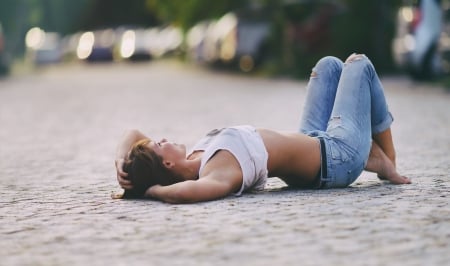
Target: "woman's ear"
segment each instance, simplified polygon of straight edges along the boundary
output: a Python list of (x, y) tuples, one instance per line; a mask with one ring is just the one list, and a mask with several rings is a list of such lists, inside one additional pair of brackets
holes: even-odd
[(175, 164), (174, 162), (168, 160), (164, 160), (166, 161), (163, 161), (164, 166), (168, 169), (172, 168)]

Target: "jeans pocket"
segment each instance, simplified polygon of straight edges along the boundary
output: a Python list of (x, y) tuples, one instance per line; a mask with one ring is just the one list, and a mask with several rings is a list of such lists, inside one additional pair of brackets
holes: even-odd
[(337, 163), (342, 162), (340, 163), (344, 163), (350, 161), (354, 157), (355, 151), (350, 147), (343, 142), (338, 140), (335, 140), (329, 145), (330, 149), (331, 158)]

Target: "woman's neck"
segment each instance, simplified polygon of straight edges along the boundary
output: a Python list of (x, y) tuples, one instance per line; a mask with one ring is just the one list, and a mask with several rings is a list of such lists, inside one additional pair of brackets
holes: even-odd
[(183, 178), (186, 180), (194, 180), (198, 179), (201, 162), (201, 154), (200, 154), (196, 152), (187, 157), (189, 158), (186, 162), (186, 167), (184, 171), (183, 172)]

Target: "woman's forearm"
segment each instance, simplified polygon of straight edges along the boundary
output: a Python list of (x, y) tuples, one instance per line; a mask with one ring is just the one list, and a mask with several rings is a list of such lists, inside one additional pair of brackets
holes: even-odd
[(142, 139), (149, 138), (137, 130), (129, 130), (124, 133), (124, 134), (121, 140), (120, 141), (116, 151), (116, 160), (118, 159), (122, 159), (126, 158), (127, 155), (133, 145), (133, 144)]
[[(168, 203), (175, 204), (188, 203), (195, 201), (189, 197), (191, 194), (187, 193), (189, 195), (185, 195), (187, 190), (182, 188), (190, 182), (186, 181), (185, 182), (179, 183), (173, 185), (167, 186), (155, 185), (146, 190), (145, 197), (146, 197), (162, 201)], [(193, 182), (195, 181), (190, 181)]]

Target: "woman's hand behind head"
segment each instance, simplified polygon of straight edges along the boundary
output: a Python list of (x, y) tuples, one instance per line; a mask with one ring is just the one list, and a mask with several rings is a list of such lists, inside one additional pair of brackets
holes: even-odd
[(117, 175), (117, 179), (120, 186), (124, 189), (132, 189), (133, 187), (131, 181), (127, 179), (128, 173), (127, 174), (124, 170), (125, 159), (116, 159), (115, 162), (116, 169)]

